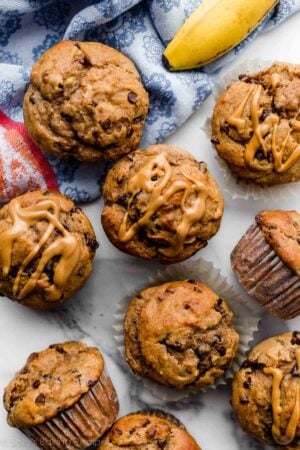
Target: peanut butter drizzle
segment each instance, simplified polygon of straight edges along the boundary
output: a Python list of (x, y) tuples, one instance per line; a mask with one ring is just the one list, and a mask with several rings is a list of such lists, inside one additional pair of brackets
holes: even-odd
[[(66, 283), (76, 266), (79, 260), (81, 251), (80, 241), (74, 236), (66, 230), (59, 220), (60, 207), (58, 202), (54, 199), (46, 199), (42, 195), (41, 198), (36, 204), (23, 208), (17, 198), (11, 201), (8, 207), (8, 213), (13, 225), (0, 235), (0, 258), (2, 265), (2, 271), (4, 277), (8, 276), (11, 268), (13, 246), (15, 241), (39, 221), (45, 220), (50, 223), (40, 240), (34, 247), (24, 260), (18, 272), (13, 285), (13, 295), (18, 299), (22, 299), (31, 292), (37, 286), (41, 286), (47, 294), (47, 299), (54, 302), (59, 300), (63, 293)], [(36, 258), (43, 247), (56, 229), (63, 235), (53, 242), (43, 251), (36, 268), (24, 286), (20, 288), (22, 276), (30, 263)], [(50, 286), (46, 278), (40, 278), (48, 262), (55, 256), (61, 256), (54, 270), (53, 283)]]
[[(283, 161), (286, 146), (293, 130), (299, 131), (300, 127), (300, 122), (297, 120), (300, 113), (299, 110), (294, 118), (289, 121), (290, 128), (283, 142), (279, 148), (276, 141), (278, 127), (280, 119), (278, 115), (274, 113), (271, 114), (260, 124), (260, 118), (263, 112), (260, 108), (260, 101), (262, 90), (262, 85), (251, 84), (246, 95), (237, 109), (227, 121), (230, 125), (236, 128), (239, 134), (242, 134), (246, 126), (246, 118), (243, 118), (243, 114), (248, 103), (250, 100), (250, 118), (253, 130), (253, 135), (246, 147), (244, 156), (245, 164), (249, 167), (259, 171), (268, 171), (273, 169), (278, 173), (283, 173), (293, 166), (300, 156), (300, 145), (297, 145), (293, 151), (287, 159)], [(268, 154), (268, 150), (264, 139), (270, 132), (272, 133), (271, 142), (271, 150), (273, 157), (273, 164), (265, 161), (263, 163), (255, 159), (256, 152), (261, 148), (266, 158)], [(275, 88), (280, 82), (280, 78), (279, 74), (272, 74), (269, 87)]]
[[(282, 369), (272, 368), (264, 368), (264, 373), (268, 375), (272, 375), (273, 379), (272, 386), (272, 399), (273, 419), (272, 434), (275, 441), (277, 443), (280, 445), (288, 445), (293, 442), (296, 435), (298, 423), (300, 418), (300, 387), (297, 387), (297, 390), (295, 404), (293, 411), (286, 429), (284, 435), (282, 435), (281, 428), (280, 420), (283, 410), (281, 406), (281, 395), (280, 388), (282, 380), (284, 375)], [(300, 349), (297, 349), (295, 354), (297, 363), (298, 371), (300, 376)]]
[[(178, 255), (182, 250), (190, 229), (194, 223), (202, 219), (205, 213), (206, 207), (206, 201), (208, 197), (214, 198), (214, 194), (205, 179), (201, 180), (196, 179), (180, 170), (186, 180), (175, 180), (168, 188), (167, 186), (172, 174), (172, 169), (164, 153), (151, 156), (146, 165), (140, 169), (138, 173), (129, 180), (128, 187), (128, 191), (131, 195), (128, 207), (129, 209), (137, 194), (142, 191), (149, 193), (150, 197), (148, 204), (142, 212), (143, 216), (135, 223), (127, 228), (129, 214), (128, 211), (125, 215), (119, 230), (119, 239), (123, 242), (128, 242), (138, 231), (141, 228), (147, 224), (153, 214), (161, 207), (177, 192), (184, 191), (181, 202), (182, 217), (176, 230), (174, 238), (168, 248), (160, 248), (159, 252), (166, 256), (171, 257)], [(196, 196), (190, 206), (188, 204), (191, 195)], [(221, 207), (219, 206), (216, 212), (217, 218), (221, 213)]]

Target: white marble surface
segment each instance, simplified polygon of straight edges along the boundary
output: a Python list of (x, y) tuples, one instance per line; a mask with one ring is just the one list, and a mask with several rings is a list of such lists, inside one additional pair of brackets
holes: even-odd
[[(120, 358), (113, 340), (112, 322), (117, 303), (128, 291), (127, 281), (129, 274), (135, 273), (135, 288), (142, 287), (158, 265), (146, 263), (122, 254), (112, 247), (105, 236), (100, 224), (101, 200), (84, 208), (95, 228), (100, 244), (95, 262), (94, 273), (84, 289), (62, 310), (53, 313), (34, 312), (1, 298), (0, 305), (0, 393), (16, 371), (22, 366), (26, 358), (31, 352), (40, 350), (53, 343), (71, 339), (87, 339), (97, 345), (103, 350), (110, 373), (119, 395), (121, 415), (138, 409), (147, 407), (148, 397), (144, 388), (120, 363)], [(233, 419), (230, 404), (230, 386), (207, 392), (183, 404), (156, 405), (177, 415), (186, 425), (204, 450), (242, 450), (253, 449), (262, 450), (266, 448), (246, 437)], [(243, 295), (246, 301), (250, 301), (238, 285), (231, 272), (229, 261), (229, 254), (239, 238), (250, 224), (255, 214), (262, 209), (283, 208), (299, 208), (299, 201), (295, 198), (279, 202), (233, 200), (225, 194), (226, 209), (221, 229), (217, 235), (201, 253), (201, 257), (214, 262)], [(277, 60), (300, 62), (300, 13), (291, 18), (277, 29), (261, 36), (238, 58), (237, 62), (258, 57)], [(209, 142), (199, 129), (212, 108), (209, 99), (202, 107), (169, 141), (192, 152), (197, 159), (205, 160), (222, 186), (222, 179)], [(5, 411), (0, 406), (0, 449), (36, 449), (21, 433), (7, 426)], [(300, 329), (300, 319), (283, 323), (264, 314), (255, 340), (260, 340), (282, 331)]]

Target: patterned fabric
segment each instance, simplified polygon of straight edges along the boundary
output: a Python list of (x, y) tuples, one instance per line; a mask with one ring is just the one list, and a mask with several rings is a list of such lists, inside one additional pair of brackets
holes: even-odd
[(0, 202), (6, 201), (18, 193), (38, 187), (59, 188), (62, 193), (68, 195), (76, 201), (89, 201), (97, 197), (100, 193), (103, 171), (101, 165), (80, 163), (74, 160), (66, 161), (43, 155), (29, 139), (22, 124), (22, 103), (24, 92), (28, 83), (31, 66), (41, 55), (47, 49), (62, 39), (71, 39), (100, 41), (117, 48), (126, 54), (136, 63), (150, 96), (151, 109), (146, 124), (142, 145), (160, 142), (173, 132), (199, 107), (211, 92), (213, 83), (217, 76), (220, 68), (229, 63), (259, 33), (272, 28), (300, 9), (300, 0), (281, 0), (273, 13), (243, 42), (227, 55), (202, 69), (180, 73), (168, 73), (161, 64), (161, 55), (165, 46), (190, 14), (195, 10), (202, 0), (18, 0), (12, 0), (0, 4), (0, 111)]

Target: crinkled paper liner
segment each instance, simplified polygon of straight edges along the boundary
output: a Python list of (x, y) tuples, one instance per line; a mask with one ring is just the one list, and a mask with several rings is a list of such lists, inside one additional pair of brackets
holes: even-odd
[[(215, 158), (222, 173), (225, 184), (223, 189), (230, 194), (233, 199), (247, 199), (251, 198), (255, 200), (275, 200), (279, 201), (294, 197), (300, 197), (300, 182), (296, 182), (272, 186), (260, 186), (253, 183), (242, 180), (232, 173), (225, 161), (216, 154)], [(220, 96), (232, 82), (238, 80), (239, 74), (256, 73), (269, 67), (275, 62), (256, 59), (246, 61), (235, 65), (220, 75), (218, 82), (214, 85), (212, 96), (213, 104), (210, 116), (201, 127), (207, 138), (211, 140), (211, 119), (215, 104)], [(216, 152), (214, 146), (212, 151)]]
[(119, 407), (116, 393), (107, 372), (104, 370), (98, 382), (72, 406), (51, 419), (39, 425), (20, 430), (40, 448), (46, 450), (60, 450), (64, 449), (71, 450), (88, 447), (99, 439), (107, 430), (112, 424), (117, 416)]
[[(253, 339), (254, 332), (258, 330), (258, 324), (262, 314), (262, 308), (248, 305), (228, 282), (219, 269), (210, 262), (200, 259), (187, 261), (174, 265), (170, 266), (163, 270), (159, 270), (156, 274), (150, 277), (148, 285), (146, 287), (158, 285), (171, 281), (191, 279), (201, 282), (209, 287), (225, 299), (234, 314), (233, 325), (240, 337), (240, 341), (237, 355), (231, 368), (226, 371), (225, 375), (219, 378), (216, 383), (207, 387), (215, 389), (217, 386), (226, 384), (228, 380), (233, 378), (234, 374), (239, 368), (245, 359), (249, 348), (249, 344)], [(199, 393), (199, 390), (194, 390), (188, 389), (182, 390), (178, 390), (162, 386), (150, 380), (138, 376), (134, 374), (138, 380), (142, 381), (149, 392), (154, 397), (146, 400), (155, 403), (158, 397), (161, 401), (170, 402), (174, 402), (182, 400), (192, 394)], [(123, 325), (125, 316), (129, 305), (131, 301), (140, 291), (134, 290), (131, 294), (122, 299), (119, 303), (114, 318), (114, 338), (117, 343), (118, 349), (122, 357), (122, 363), (129, 371), (130, 368), (125, 361), (125, 351)]]

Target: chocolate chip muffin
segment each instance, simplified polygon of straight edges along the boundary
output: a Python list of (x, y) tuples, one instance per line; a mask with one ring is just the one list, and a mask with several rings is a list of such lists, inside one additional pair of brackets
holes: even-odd
[(217, 183), (209, 172), (204, 162), (199, 163), (187, 152), (170, 145), (153, 145), (143, 150), (138, 150), (125, 157), (114, 166), (108, 173), (103, 190), (105, 206), (102, 215), (102, 223), (107, 236), (115, 246), (126, 253), (150, 260), (156, 258), (165, 264), (178, 262), (186, 259), (205, 246), (210, 238), (218, 231), (223, 213), (223, 198)]
[(24, 99), (24, 122), (30, 136), (41, 149), (60, 157), (72, 157), (84, 161), (94, 161), (104, 159), (117, 159), (138, 147), (143, 130), (145, 118), (148, 112), (148, 96), (141, 83), (140, 77), (133, 63), (118, 51), (100, 43), (69, 41), (61, 41), (46, 51), (34, 65), (31, 76), (30, 85)]
[(185, 281), (170, 282), (143, 290), (132, 301), (127, 312), (124, 325), (125, 341), (125, 357), (133, 372), (140, 376), (148, 378), (162, 385), (178, 389), (190, 388), (199, 389), (212, 384), (231, 366), (237, 352), (239, 337), (232, 324), (233, 314), (223, 299), (206, 286), (193, 280)]
[(104, 360), (98, 349), (90, 347), (80, 342), (65, 342), (67, 343), (51, 345), (47, 350), (31, 354), (22, 370), (18, 372), (5, 390), (4, 397), (4, 405), (7, 412), (8, 425), (19, 429), (39, 447), (46, 450), (61, 449), (73, 450), (86, 448), (103, 435), (116, 418), (118, 411), (118, 402), (116, 393), (111, 381), (105, 370)]
[(242, 367), (236, 374), (233, 382), (232, 393), (232, 404), (237, 419), (246, 432), (260, 441), (286, 450), (299, 449), (300, 445), (300, 332), (290, 332), (264, 340), (252, 350)]
[(215, 107), (212, 120), (212, 141), (218, 153), (225, 161), (229, 167), (238, 177), (260, 185), (272, 185), (296, 181), (300, 179), (300, 65), (281, 63), (276, 63), (269, 68), (258, 73), (249, 75), (241, 75), (238, 81), (233, 82), (220, 97)]
[(264, 211), (257, 215), (253, 224), (239, 242), (231, 254), (232, 267), (240, 282), (250, 295), (254, 297), (265, 310), (281, 319), (287, 320), (300, 315), (300, 214), (295, 211), (278, 211)]
[(103, 440), (97, 450), (116, 450), (120, 449), (145, 450), (159, 450), (163, 449), (182, 450), (202, 450), (192, 436), (188, 433), (184, 427), (175, 417), (160, 411), (142, 411), (122, 417), (113, 426)]
[(85, 214), (68, 198), (54, 191), (33, 191), (15, 198), (0, 209), (0, 292), (9, 298), (31, 308), (42, 309), (49, 309), (57, 306), (75, 294), (85, 283), (92, 271), (92, 264), (98, 245), (93, 228)]

